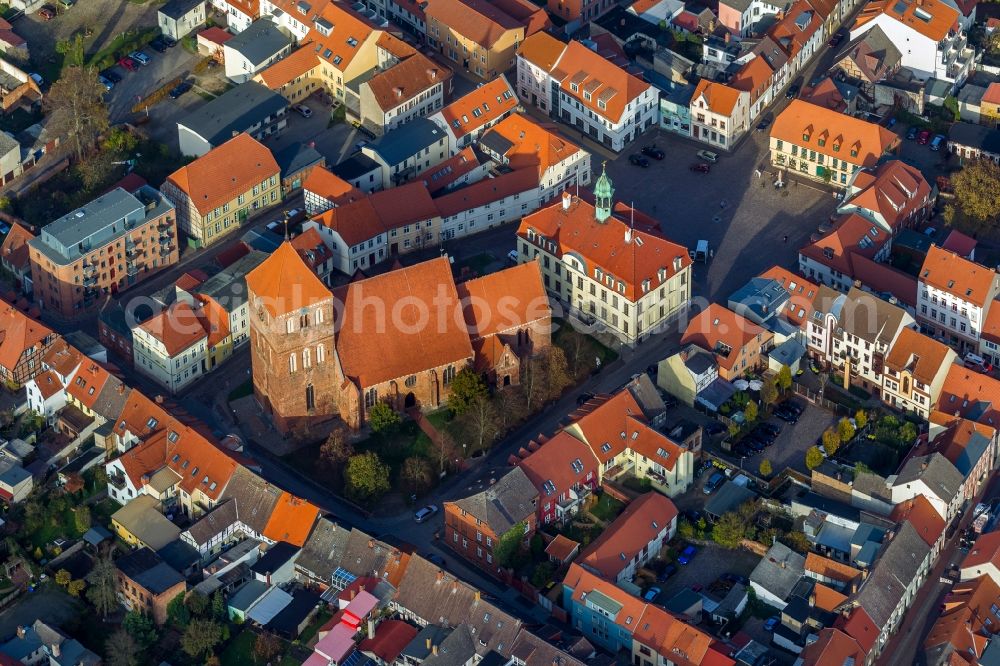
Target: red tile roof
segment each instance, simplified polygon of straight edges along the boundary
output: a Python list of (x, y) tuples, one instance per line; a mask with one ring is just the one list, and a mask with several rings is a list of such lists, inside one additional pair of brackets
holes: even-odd
[(923, 0), (919, 3), (915, 2), (903, 3), (893, 0), (872, 0), (865, 5), (857, 17), (851, 31), (855, 31), (883, 14), (890, 17), (934, 42), (941, 42), (956, 26), (961, 12), (943, 0)]
[(194, 161), (171, 174), (167, 179), (190, 198), (192, 204), (202, 215), (236, 199), (268, 178), (280, 175), (280, 169), (269, 149), (248, 134), (243, 133), (214, 148)]
[(788, 320), (797, 326), (801, 326), (813, 313), (813, 302), (818, 292), (818, 286), (807, 279), (779, 266), (774, 266), (760, 275), (761, 278), (777, 280), (790, 294), (790, 300), (783, 312)]
[(648, 290), (657, 289), (668, 280), (692, 264), (686, 248), (667, 239), (656, 229), (644, 225), (645, 215), (636, 210), (634, 227), (628, 220), (631, 209), (621, 204), (616, 205), (614, 214), (603, 223), (597, 221), (593, 204), (573, 195), (567, 209), (562, 201), (558, 201), (523, 218), (518, 230), (518, 237), (527, 241), (529, 230), (555, 244), (559, 257), (573, 252), (582, 258), (590, 270), (599, 269), (624, 284), (623, 296), (633, 303), (644, 295), (643, 284), (648, 280)]
[(946, 369), (946, 364), (953, 363), (954, 355), (949, 346), (930, 337), (908, 328), (903, 327), (885, 359), (886, 366), (898, 372), (907, 368), (916, 380), (931, 386), (941, 369)]
[[(570, 565), (562, 583), (572, 591), (572, 598), (575, 603), (585, 605), (584, 597), (596, 590), (621, 604), (622, 608), (615, 617), (614, 622), (634, 635), (646, 610), (646, 604), (638, 598), (633, 596), (622, 590), (612, 583), (601, 578), (587, 571), (576, 563)], [(667, 614), (663, 626), (672, 618)], [(657, 618), (659, 620), (663, 620), (662, 616)]]
[(63, 339), (59, 339), (51, 345), (46, 353), (43, 357), (43, 363), (48, 367), (63, 377), (68, 377), (86, 358), (81, 352), (67, 343)]
[(198, 37), (222, 46), (221, 45), (236, 36), (221, 28), (213, 26), (199, 32)]
[(407, 645), (417, 636), (418, 630), (406, 622), (399, 620), (390, 619), (381, 621), (377, 626), (374, 637), (362, 640), (358, 645), (358, 651), (374, 654), (383, 663), (391, 664), (395, 662)]
[[(630, 103), (650, 89), (650, 85), (594, 52), (578, 41), (571, 41), (557, 64), (561, 90), (597, 115), (617, 123), (621, 121), (626, 109)], [(584, 92), (591, 92), (590, 99), (585, 98)], [(571, 86), (576, 83), (576, 90)]]
[(186, 301), (178, 301), (158, 314), (139, 325), (141, 329), (163, 345), (169, 357), (173, 358), (207, 337), (206, 331), (202, 326), (194, 309)]
[[(978, 244), (977, 240), (957, 230), (952, 230), (941, 247), (962, 257), (967, 258), (974, 252)], [(1000, 94), (1000, 84), (991, 84), (991, 86), (998, 85), (998, 94)]]
[(1000, 531), (994, 531), (983, 534), (977, 538), (972, 547), (965, 557), (960, 565), (962, 569), (973, 568), (979, 567), (987, 563), (991, 563), (998, 568), (1000, 568)]
[(473, 148), (469, 146), (436, 166), (424, 171), (420, 178), (426, 185), (429, 193), (434, 196), (443, 190), (461, 182), (465, 176), (481, 166), (479, 159)]
[(533, 65), (547, 72), (552, 72), (567, 47), (566, 43), (557, 39), (547, 32), (538, 32), (525, 39), (518, 50), (518, 54)]
[(314, 48), (310, 45), (301, 47), (287, 56), (275, 62), (257, 74), (255, 78), (272, 90), (277, 90), (298, 78), (306, 75), (315, 68), (319, 66), (319, 59)]
[(82, 364), (67, 387), (67, 393), (88, 409), (93, 409), (94, 405), (99, 397), (104, 386), (111, 377), (107, 369), (96, 362), (84, 359)]
[(264, 307), (275, 317), (303, 308), (317, 305), (330, 299), (332, 295), (327, 287), (306, 264), (291, 243), (286, 241), (267, 259), (247, 274), (246, 279), (248, 290), (261, 300)]
[(494, 202), (499, 202), (514, 195), (534, 191), (539, 185), (539, 178), (537, 170), (531, 167), (525, 167), (496, 176), (484, 178), (474, 183), (458, 188), (435, 199), (434, 202), (441, 217), (446, 218)]
[[(665, 610), (652, 604), (647, 604), (634, 632), (635, 640), (651, 648), (677, 666), (701, 666), (705, 664), (735, 664), (733, 660), (712, 649), (713, 640), (710, 635), (691, 625), (673, 616)], [(620, 595), (612, 597), (620, 602)]]
[(466, 94), (441, 109), (440, 113), (443, 120), (458, 140), (473, 131), (488, 126), (516, 109), (519, 103), (516, 94), (504, 74), (501, 75)]
[(35, 236), (20, 224), (14, 223), (0, 246), (0, 258), (15, 269), (22, 271), (29, 267), (29, 249), (27, 243)]
[(721, 367), (732, 369), (740, 354), (740, 351), (755, 339), (766, 334), (765, 330), (742, 316), (716, 303), (712, 303), (692, 319), (683, 335), (680, 343), (682, 347), (690, 344), (694, 344), (708, 351), (715, 353), (717, 361)]
[(567, 562), (574, 554), (580, 546), (579, 543), (559, 533), (548, 545), (545, 550), (546, 554), (560, 562)]
[(917, 291), (918, 287), (916, 278), (912, 275), (895, 268), (889, 264), (874, 261), (866, 256), (858, 254), (851, 254), (852, 277), (873, 292), (888, 300), (894, 298), (899, 302), (909, 306), (915, 308), (917, 300)]
[(861, 571), (844, 563), (830, 559), (815, 553), (810, 552), (805, 555), (804, 570), (808, 572), (814, 573), (819, 577), (833, 580), (846, 585), (861, 575)]
[[(348, 284), (334, 291), (342, 319), (337, 331), (337, 350), (346, 376), (353, 379), (362, 388), (407, 376), (426, 369), (454, 364), (460, 367), (474, 355), (464, 323), (458, 320), (459, 302), (448, 259), (441, 257)], [(385, 309), (370, 307), (372, 301), (386, 304)], [(415, 356), (412, 350), (420, 350), (420, 354)]]
[(989, 376), (966, 368), (960, 364), (954, 364), (950, 368), (936, 408), (941, 411), (952, 416), (961, 416), (994, 427), (1000, 427), (1000, 381)]
[(599, 537), (580, 553), (577, 561), (603, 576), (607, 580), (614, 581), (626, 566), (665, 530), (668, 539), (670, 535), (670, 524), (677, 519), (677, 508), (670, 499), (656, 491), (651, 491), (630, 502), (619, 516), (603, 530)]
[(983, 307), (995, 296), (1000, 279), (996, 271), (966, 259), (935, 245), (931, 245), (919, 273), (920, 282), (950, 294), (964, 301)]
[(63, 385), (56, 374), (49, 369), (35, 376), (34, 380), (37, 386), (42, 399), (46, 400), (50, 397), (63, 389)]
[(366, 195), (360, 190), (322, 166), (317, 166), (311, 170), (303, 185), (303, 189), (329, 201), (334, 205), (341, 205), (362, 198)]
[(580, 147), (562, 137), (554, 125), (540, 123), (522, 113), (516, 113), (509, 116), (490, 129), (487, 134), (502, 136), (510, 144), (503, 156), (507, 165), (514, 169), (536, 167), (539, 179), (551, 168), (578, 154)]
[(462, 311), (470, 337), (474, 339), (499, 334), (551, 317), (551, 307), (543, 284), (540, 266), (537, 262), (529, 262), (459, 284), (456, 288), (457, 294), (462, 303)]
[(703, 100), (706, 107), (712, 112), (727, 117), (732, 115), (743, 91), (723, 83), (712, 81), (708, 79), (701, 79), (698, 84), (692, 96), (692, 102)]
[(900, 523), (906, 520), (911, 524), (928, 546), (933, 547), (944, 531), (946, 525), (944, 520), (937, 511), (923, 495), (917, 495), (913, 498), (895, 506), (889, 517), (896, 523)]
[(44, 344), (46, 340), (55, 335), (53, 331), (40, 322), (34, 319), (15, 307), (4, 302), (0, 302), (0, 365), (12, 373), (28, 349)]
[(890, 239), (890, 235), (859, 214), (852, 212), (840, 220), (836, 228), (818, 241), (800, 249), (799, 254), (849, 276), (854, 276), (854, 256), (873, 258)]
[(319, 514), (319, 509), (307, 501), (296, 497), (287, 492), (282, 493), (271, 514), (264, 530), (263, 535), (269, 539), (276, 541), (283, 541), (300, 547), (304, 545)]
[(1000, 307), (993, 306), (988, 309), (981, 333), (981, 337), (996, 342), (1000, 342)]
[[(870, 653), (876, 644), (880, 632), (871, 618), (863, 608), (857, 606), (846, 616), (840, 616), (835, 623), (835, 627), (855, 640), (865, 654)], [(825, 666), (822, 664), (817, 662), (817, 666)]]
[[(562, 430), (517, 463), (539, 491), (539, 503), (556, 502), (561, 495), (577, 485), (584, 485), (588, 483), (588, 478), (596, 481), (598, 461), (589, 447), (583, 442)], [(555, 491), (546, 492), (546, 482), (551, 482)], [(578, 471), (574, 470), (573, 463), (579, 459)]]
[[(845, 115), (795, 98), (776, 118), (771, 130), (771, 137), (795, 145), (815, 150), (820, 153), (838, 156), (842, 160), (855, 165), (874, 167), (881, 156), (899, 143), (899, 137), (891, 131), (879, 125)], [(821, 139), (826, 146), (818, 146)]]
[(418, 97), (423, 93), (438, 85), (442, 85), (444, 90), (451, 88), (448, 82), (453, 75), (451, 71), (442, 67), (419, 52), (415, 53), (393, 66), (379, 72), (361, 85), (368, 85), (375, 101), (384, 112), (392, 110)]
[(866, 653), (855, 639), (837, 628), (824, 628), (819, 631), (816, 641), (807, 645), (800, 655), (804, 666), (825, 666), (835, 664), (839, 666), (848, 663), (851, 658), (854, 663), (860, 665), (866, 663)]

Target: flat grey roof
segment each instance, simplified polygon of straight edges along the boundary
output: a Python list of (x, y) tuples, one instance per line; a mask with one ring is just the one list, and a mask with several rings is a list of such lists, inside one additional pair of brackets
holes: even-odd
[(45, 226), (39, 236), (28, 242), (30, 246), (40, 251), (55, 262), (64, 265), (71, 263), (94, 249), (123, 236), (136, 226), (173, 209), (173, 205), (155, 189), (145, 186), (136, 192), (143, 200), (119, 187), (95, 199)]
[(445, 138), (445, 133), (436, 123), (427, 118), (416, 118), (389, 131), (380, 139), (366, 147), (380, 156), (387, 165), (393, 165), (398, 164), (422, 150)]
[(247, 28), (225, 43), (225, 47), (235, 50), (255, 66), (259, 65), (291, 45), (291, 39), (286, 35), (269, 18), (261, 18), (253, 23)]
[(229, 90), (188, 115), (178, 122), (178, 126), (183, 127), (215, 146), (232, 137), (234, 132), (243, 132), (289, 106), (284, 97), (255, 81), (248, 81)]
[(165, 4), (159, 8), (158, 12), (166, 16), (175, 20), (179, 20), (199, 6), (205, 4), (205, 0), (170, 0)]

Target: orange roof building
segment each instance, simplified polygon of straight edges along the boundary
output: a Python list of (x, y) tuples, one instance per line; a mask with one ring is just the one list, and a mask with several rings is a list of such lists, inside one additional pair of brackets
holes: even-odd
[(311, 170), (303, 185), (307, 215), (316, 215), (335, 206), (346, 204), (364, 197), (365, 193), (352, 185), (322, 166), (317, 166)]
[[(540, 278), (536, 270), (532, 287), (529, 271), (503, 270), (474, 283), (483, 312), (475, 316), (476, 326), (469, 330), (463, 315), (463, 308), (447, 256), (366, 278), (361, 277), (331, 292), (288, 241), (248, 275), (254, 390), (282, 430), (291, 430), (311, 419), (338, 415), (351, 427), (360, 427), (369, 409), (379, 402), (387, 402), (396, 409), (435, 408), (447, 401), (450, 382), (461, 368), (474, 364), (473, 334), (491, 317), (491, 326), (500, 326), (498, 296), (510, 297), (507, 287), (529, 294), (541, 293)], [(548, 346), (548, 330), (537, 330), (526, 314), (542, 312), (532, 301), (531, 308), (509, 310), (518, 321), (505, 322), (503, 330), (490, 328), (489, 335), (512, 340), (511, 351), (518, 354)], [(396, 214), (388, 201), (379, 204), (383, 217)], [(395, 203), (398, 209), (414, 203), (404, 197)], [(546, 321), (551, 315), (546, 305), (538, 321)]]
[(945, 344), (910, 328), (903, 328), (885, 358), (883, 377), (883, 401), (907, 411), (912, 411), (925, 417), (929, 415), (933, 405), (937, 403), (949, 372), (956, 359), (956, 353)]
[(790, 295), (790, 299), (783, 312), (786, 318), (795, 325), (801, 327), (813, 313), (813, 303), (818, 292), (818, 285), (780, 266), (773, 266), (759, 276), (766, 279), (777, 280)]
[(171, 174), (162, 186), (162, 192), (176, 207), (178, 225), (192, 239), (201, 246), (210, 245), (239, 228), (240, 224), (252, 210), (269, 207), (281, 200), (280, 169), (269, 149), (247, 134), (239, 134)]
[(444, 107), (430, 118), (436, 122), (449, 134), (449, 145), (454, 153), (472, 144), (489, 128), (495, 125), (515, 111), (519, 103), (517, 95), (507, 79), (504, 73), (494, 79), (478, 87)]
[(996, 428), (1000, 426), (1000, 381), (990, 376), (965, 367), (958, 363), (951, 365), (937, 405), (938, 410), (954, 417), (961, 417)]
[(20, 224), (14, 223), (0, 245), (0, 264), (18, 278), (20, 289), (26, 293), (30, 293), (30, 256), (28, 241), (34, 238), (33, 234)]
[(839, 213), (856, 212), (878, 224), (884, 231), (896, 234), (905, 228), (912, 228), (925, 219), (933, 204), (930, 186), (918, 169), (900, 160), (891, 160), (881, 163), (875, 170), (858, 170), (848, 186), (844, 202), (838, 208)]
[(772, 338), (773, 334), (738, 314), (718, 304), (713, 303), (691, 320), (681, 339), (681, 346), (693, 344), (714, 354), (719, 367), (719, 376), (732, 381), (759, 367), (762, 361), (762, 351)]
[(796, 98), (776, 118), (770, 132), (770, 153), (772, 165), (811, 179), (827, 182), (836, 187), (846, 187), (851, 177), (858, 168), (875, 166), (881, 157), (896, 150), (900, 142), (899, 137), (888, 129)]
[(829, 664), (866, 664), (866, 652), (856, 640), (846, 633), (836, 628), (822, 628), (817, 636), (817, 640), (807, 645), (800, 654), (803, 666), (825, 666)]
[[(381, 135), (413, 118), (427, 116), (440, 107), (451, 94), (453, 72), (404, 44), (412, 53), (395, 64), (376, 73), (359, 87), (360, 107), (359, 121), (376, 135)], [(393, 41), (399, 41), (387, 34)]]
[[(887, 35), (896, 34), (906, 35), (907, 39), (923, 38), (932, 42), (935, 46), (958, 28), (957, 24), (962, 15), (954, 5), (940, 0), (923, 0), (919, 2), (895, 2), (891, 0), (871, 0), (859, 13), (851, 30), (852, 40), (877, 25), (881, 27)], [(907, 62), (907, 50), (901, 48), (904, 66), (913, 67), (912, 63)]]
[(918, 275), (918, 320), (924, 329), (955, 347), (964, 355), (968, 352), (978, 353), (980, 349), (981, 331), (989, 320), (991, 311), (998, 309), (994, 301), (1000, 294), (1000, 274), (991, 268), (983, 266), (931, 244)]
[(42, 323), (16, 307), (0, 300), (0, 380), (17, 385), (23, 384), (43, 370), (41, 360), (48, 350), (59, 338), (57, 334)]
[(276, 542), (283, 541), (300, 547), (304, 545), (319, 515), (318, 508), (306, 501), (296, 497), (287, 492), (282, 493), (269, 518), (263, 533), (265, 537)]
[(1000, 531), (994, 531), (983, 534), (978, 537), (960, 565), (961, 581), (969, 581), (984, 576), (990, 576), (996, 584), (1000, 584)]
[(661, 549), (675, 535), (678, 512), (672, 501), (656, 491), (650, 491), (629, 503), (621, 514), (586, 548), (581, 552), (577, 561), (590, 570), (598, 573), (605, 579), (617, 584), (633, 578), (637, 569), (658, 555)]
[(614, 187), (605, 173), (594, 184), (594, 203), (564, 191), (562, 199), (523, 218), (517, 231), (520, 262), (540, 258), (550, 294), (576, 308), (586, 317), (601, 321), (607, 329), (626, 344), (632, 344), (687, 306), (690, 296), (691, 259), (686, 249), (663, 236), (657, 223), (640, 211), (614, 203)]
[(498, 123), (483, 135), (480, 146), (496, 162), (513, 169), (530, 168), (537, 169), (538, 180), (543, 189), (543, 196), (553, 188), (546, 183), (555, 181), (564, 190), (575, 185), (587, 185), (590, 181), (590, 154), (561, 136), (553, 125), (542, 125), (523, 113), (515, 113)]
[(965, 582), (958, 583), (947, 593), (941, 606), (941, 614), (924, 640), (923, 646), (928, 663), (966, 665), (973, 666), (979, 663), (986, 647), (1000, 629), (996, 610), (1000, 589), (996, 581), (987, 575)]

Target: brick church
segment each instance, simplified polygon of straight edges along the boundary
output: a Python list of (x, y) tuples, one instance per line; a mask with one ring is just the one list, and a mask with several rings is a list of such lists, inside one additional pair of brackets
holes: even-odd
[(531, 262), (456, 285), (447, 256), (368, 278), (357, 279), (332, 291), (317, 277), (290, 243), (286, 242), (247, 276), (254, 395), (280, 431), (287, 433), (309, 424), (339, 416), (350, 428), (361, 428), (371, 407), (381, 400), (400, 411), (412, 408), (431, 410), (447, 403), (450, 382), (461, 369), (471, 366), (498, 386), (518, 383), (522, 359), (550, 344), (551, 310), (537, 262)]

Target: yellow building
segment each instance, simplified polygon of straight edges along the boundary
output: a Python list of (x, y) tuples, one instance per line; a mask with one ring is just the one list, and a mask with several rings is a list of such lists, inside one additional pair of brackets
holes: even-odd
[(195, 247), (204, 247), (214, 243), (235, 230), (252, 214), (280, 202), (282, 197), (279, 168), (270, 150), (247, 134), (240, 134), (171, 174), (162, 186), (162, 194), (174, 204), (177, 214), (177, 224), (187, 236), (189, 244)]
[(549, 26), (548, 17), (542, 9), (523, 0), (431, 0), (425, 9), (427, 42), (440, 53), (469, 72), (485, 80), (490, 80), (514, 67), (516, 51), (525, 38)]
[(980, 103), (980, 115), (979, 124), (994, 128), (1000, 126), (1000, 83), (994, 82), (989, 85)]

